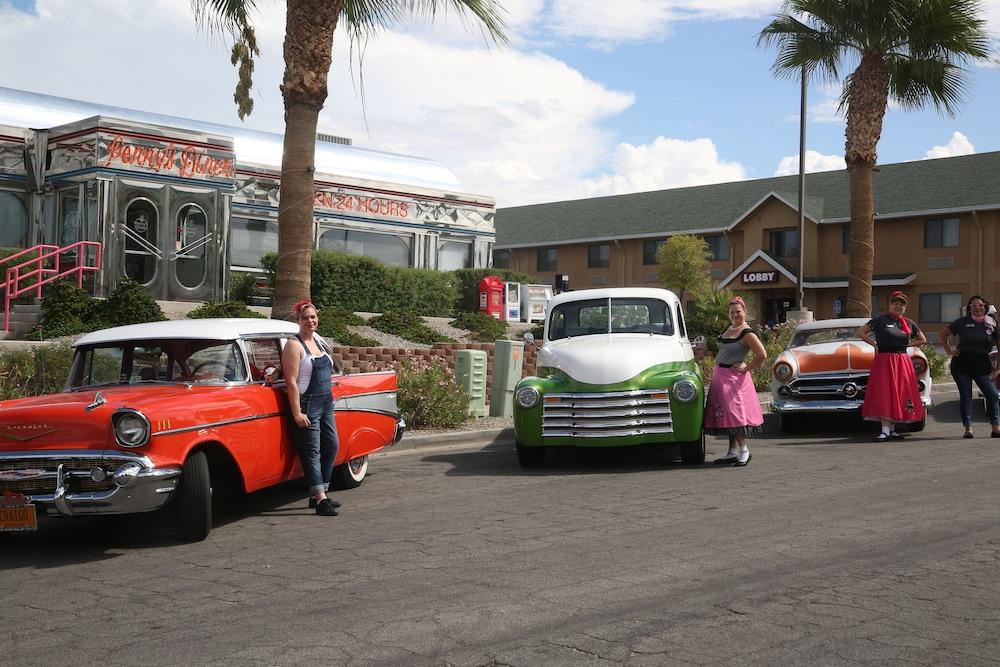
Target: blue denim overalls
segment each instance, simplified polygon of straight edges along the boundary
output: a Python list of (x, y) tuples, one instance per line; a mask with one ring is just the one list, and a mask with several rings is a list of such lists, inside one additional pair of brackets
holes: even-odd
[(302, 413), (308, 417), (310, 426), (303, 428), (293, 423), (293, 438), (300, 458), (301, 466), (312, 494), (328, 490), (339, 445), (334, 414), (334, 403), (332, 395), (332, 377), (333, 363), (329, 355), (312, 356), (301, 337), (296, 336), (306, 355), (310, 355), (312, 366), (310, 381), (306, 392), (300, 394), (300, 406)]

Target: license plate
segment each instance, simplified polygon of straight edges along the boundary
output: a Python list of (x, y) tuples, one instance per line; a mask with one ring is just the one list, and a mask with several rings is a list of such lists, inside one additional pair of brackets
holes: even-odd
[(37, 530), (37, 519), (35, 506), (31, 504), (17, 506), (10, 506), (0, 507), (0, 531), (33, 531)]

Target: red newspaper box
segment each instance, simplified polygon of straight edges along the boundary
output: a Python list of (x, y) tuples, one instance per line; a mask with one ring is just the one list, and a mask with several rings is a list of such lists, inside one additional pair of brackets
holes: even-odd
[(497, 276), (489, 275), (482, 278), (479, 284), (479, 312), (486, 313), (499, 320), (503, 320), (503, 296), (504, 286), (502, 280)]

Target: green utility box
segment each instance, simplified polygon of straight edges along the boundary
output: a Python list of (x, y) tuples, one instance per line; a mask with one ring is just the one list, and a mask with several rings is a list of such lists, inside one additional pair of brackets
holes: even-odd
[(513, 414), (513, 401), (515, 387), (521, 378), (523, 365), (524, 341), (497, 340), (495, 345), (490, 412), (490, 416), (509, 416)]
[(456, 352), (455, 371), (455, 376), (458, 383), (470, 398), (468, 414), (474, 417), (483, 417), (487, 415), (486, 404), (487, 352), (480, 350), (460, 350)]

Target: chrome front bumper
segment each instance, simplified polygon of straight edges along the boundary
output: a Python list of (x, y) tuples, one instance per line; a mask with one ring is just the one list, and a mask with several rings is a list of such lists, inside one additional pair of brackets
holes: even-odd
[[(141, 513), (157, 510), (168, 502), (179, 481), (181, 468), (156, 468), (148, 457), (125, 453), (107, 453), (100, 451), (62, 451), (44, 450), (0, 453), (0, 482), (14, 483), (26, 480), (37, 480), (50, 487), (49, 482), (54, 481), (54, 489), (50, 492), (23, 491), (29, 501), (47, 514), (67, 517), (86, 515), (103, 515)], [(74, 461), (99, 459), (108, 465), (85, 469), (74, 466)], [(99, 490), (78, 490), (75, 482), (84, 480), (106, 486)]]
[(406, 430), (406, 423), (404, 419), (400, 418), (396, 422), (395, 432), (394, 436), (390, 445), (394, 445), (398, 443), (402, 438)]
[[(822, 400), (800, 400), (773, 398), (771, 404), (771, 412), (778, 413), (833, 413), (860, 412), (864, 400), (848, 400), (844, 399)], [(929, 396), (922, 396), (921, 401), (925, 408), (933, 404)]]

